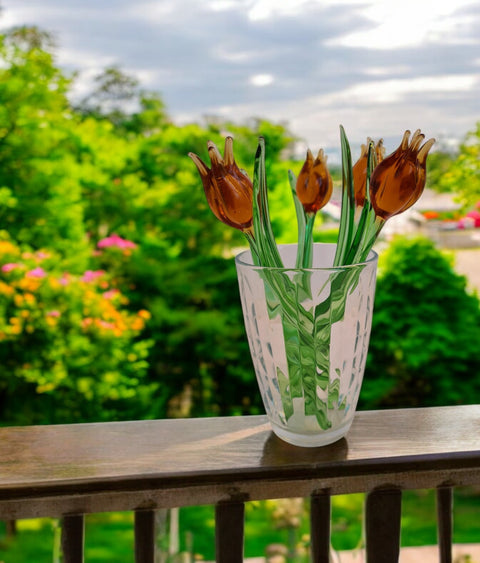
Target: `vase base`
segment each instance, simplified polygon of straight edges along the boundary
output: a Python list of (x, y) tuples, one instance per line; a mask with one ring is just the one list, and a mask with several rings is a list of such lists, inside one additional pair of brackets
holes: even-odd
[(272, 429), (276, 436), (289, 444), (302, 447), (322, 447), (333, 443), (343, 438), (347, 433), (351, 425), (352, 421), (347, 422), (349, 423), (343, 425), (339, 428), (331, 429), (314, 433), (301, 433), (290, 431), (271, 422)]

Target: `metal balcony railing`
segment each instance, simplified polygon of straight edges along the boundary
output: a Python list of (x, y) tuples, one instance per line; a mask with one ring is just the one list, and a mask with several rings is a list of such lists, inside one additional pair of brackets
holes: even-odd
[(439, 562), (452, 561), (452, 491), (455, 486), (480, 485), (480, 405), (359, 412), (347, 437), (330, 446), (309, 449), (290, 446), (273, 436), (265, 416), (143, 421), (0, 428), (0, 519), (9, 520), (46, 516), (62, 518), (62, 544), (65, 563), (83, 563), (84, 514), (117, 511), (135, 511), (135, 562), (155, 563), (155, 513), (156, 509), (205, 504), (216, 504), (216, 558), (219, 563), (240, 563), (243, 558), (244, 502), (252, 500), (298, 497), (311, 497), (311, 561), (328, 563), (330, 540), (330, 500), (332, 495), (366, 492), (366, 548), (368, 563), (390, 563), (398, 561), (400, 545), (400, 514), (402, 489), (437, 489)]

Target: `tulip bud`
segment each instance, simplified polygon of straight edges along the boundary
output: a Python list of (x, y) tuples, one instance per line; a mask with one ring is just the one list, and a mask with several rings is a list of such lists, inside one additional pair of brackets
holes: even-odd
[(189, 153), (200, 174), (208, 204), (216, 217), (225, 224), (243, 232), (250, 231), (252, 227), (253, 207), (253, 188), (252, 183), (248, 176), (240, 170), (235, 162), (233, 152), (233, 141), (232, 137), (226, 137), (224, 157), (223, 160), (215, 144), (211, 141), (207, 143), (211, 166), (210, 170), (195, 153)]
[(315, 214), (328, 202), (331, 196), (333, 188), (333, 183), (326, 164), (327, 159), (322, 149), (319, 151), (315, 161), (310, 150), (307, 150), (307, 157), (298, 177), (296, 185), (296, 193), (299, 200), (302, 204), (306, 214)]
[(421, 146), (425, 137), (418, 129), (413, 135), (409, 144), (410, 131), (406, 131), (400, 145), (396, 151), (384, 159), (374, 170), (370, 182), (370, 198), (377, 217), (385, 221), (391, 217), (407, 210), (417, 201), (423, 192), (426, 179), (426, 160), (428, 152), (436, 140), (431, 138)]

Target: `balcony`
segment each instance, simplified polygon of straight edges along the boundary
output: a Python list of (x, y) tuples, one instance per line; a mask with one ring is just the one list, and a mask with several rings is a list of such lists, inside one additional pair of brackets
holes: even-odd
[(135, 511), (135, 563), (155, 563), (155, 513), (156, 509), (205, 504), (216, 504), (216, 558), (219, 563), (240, 563), (243, 559), (244, 502), (252, 500), (299, 497), (311, 497), (312, 561), (328, 563), (330, 539), (330, 501), (332, 495), (366, 492), (366, 560), (370, 563), (391, 563), (399, 560), (401, 490), (437, 489), (439, 562), (452, 562), (452, 492), (454, 487), (480, 485), (480, 405), (359, 412), (346, 439), (324, 448), (302, 449), (283, 443), (272, 434), (265, 416), (143, 421), (0, 428), (0, 519), (9, 520), (46, 516), (62, 518), (62, 545), (65, 563), (83, 563), (84, 514), (117, 511)]

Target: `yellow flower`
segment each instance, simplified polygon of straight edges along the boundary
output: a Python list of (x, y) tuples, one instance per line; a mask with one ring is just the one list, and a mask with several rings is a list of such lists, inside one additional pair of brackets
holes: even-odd
[(24, 295), (24, 299), (26, 303), (30, 304), (34, 304), (36, 301), (36, 296), (31, 293), (25, 293)]
[(0, 241), (0, 254), (6, 254), (10, 255), (14, 254), (18, 254), (19, 251), (17, 247), (8, 241)]
[(25, 291), (34, 292), (40, 287), (41, 283), (42, 282), (35, 278), (22, 278), (18, 283), (19, 288), (20, 288)]
[(55, 384), (51, 382), (42, 385), (38, 385), (36, 389), (37, 393), (39, 393), (39, 394), (51, 391), (55, 389)]

